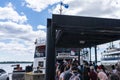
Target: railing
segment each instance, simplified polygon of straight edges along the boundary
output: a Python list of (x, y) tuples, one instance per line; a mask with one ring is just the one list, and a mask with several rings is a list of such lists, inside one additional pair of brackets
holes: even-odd
[(24, 74), (27, 72), (23, 71), (19, 72), (21, 71), (14, 71), (12, 74), (12, 80), (24, 80)]
[(29, 72), (18, 72), (20, 71), (16, 72), (16, 71), (12, 73), (10, 73), (12, 76), (12, 80), (45, 80), (45, 74), (41, 73), (37, 73)]
[(115, 57), (117, 58), (113, 57), (111, 58), (103, 58), (100, 60), (120, 60), (120, 57)]

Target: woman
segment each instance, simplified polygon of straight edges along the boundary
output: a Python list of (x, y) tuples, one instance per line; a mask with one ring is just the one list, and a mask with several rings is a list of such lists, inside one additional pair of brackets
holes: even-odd
[(108, 78), (106, 74), (103, 70), (101, 66), (98, 66), (97, 70), (98, 72), (98, 79), (101, 80), (108, 80)]

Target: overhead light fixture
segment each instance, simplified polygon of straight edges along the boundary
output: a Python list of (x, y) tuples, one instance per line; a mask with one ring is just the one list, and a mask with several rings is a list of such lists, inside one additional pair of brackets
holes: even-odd
[(83, 40), (79, 41), (80, 44), (84, 44), (85, 42), (86, 41), (81, 41)]
[(84, 32), (81, 32), (81, 35), (84, 35)]

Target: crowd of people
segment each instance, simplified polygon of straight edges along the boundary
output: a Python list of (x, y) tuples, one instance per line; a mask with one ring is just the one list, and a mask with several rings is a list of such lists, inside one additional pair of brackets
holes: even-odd
[(84, 61), (82, 65), (80, 65), (80, 63), (76, 60), (72, 60), (74, 61), (70, 60), (69, 61), (63, 60), (65, 61), (61, 61), (60, 63), (57, 63), (56, 68), (56, 80), (120, 80), (120, 68), (119, 64), (111, 65), (110, 66), (111, 69), (107, 69), (104, 65), (95, 65), (95, 64), (90, 62), (89, 64), (87, 61)]

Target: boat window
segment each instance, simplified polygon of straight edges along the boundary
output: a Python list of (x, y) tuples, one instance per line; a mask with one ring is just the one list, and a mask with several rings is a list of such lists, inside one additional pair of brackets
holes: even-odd
[(120, 58), (120, 53), (119, 56)]
[(39, 67), (43, 67), (44, 65), (43, 66), (44, 62), (43, 61), (39, 61), (38, 63)]
[(56, 54), (58, 57), (59, 53), (61, 54), (62, 53), (69, 54), (71, 56), (75, 56), (79, 54), (80, 52), (79, 48), (57, 48), (56, 50), (57, 54)]
[(115, 55), (115, 59), (116, 58), (119, 56)]
[(112, 54), (110, 57), (111, 58), (113, 58)]
[(45, 46), (37, 46), (35, 52), (35, 56), (33, 57), (45, 57)]

